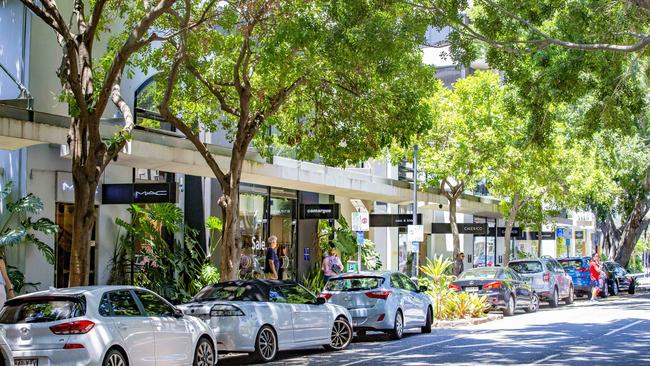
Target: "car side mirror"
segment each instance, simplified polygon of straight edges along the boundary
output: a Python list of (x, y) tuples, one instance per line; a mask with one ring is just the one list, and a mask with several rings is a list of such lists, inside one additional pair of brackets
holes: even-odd
[(428, 291), (428, 287), (423, 285), (422, 284), (419, 288), (419, 292), (424, 292)]
[(179, 319), (177, 318), (182, 318), (184, 315), (183, 310), (179, 308), (174, 308), (173, 313), (173, 317)]
[(328, 301), (325, 298), (321, 296), (322, 297), (317, 297), (316, 300), (316, 305), (322, 305), (326, 303)]

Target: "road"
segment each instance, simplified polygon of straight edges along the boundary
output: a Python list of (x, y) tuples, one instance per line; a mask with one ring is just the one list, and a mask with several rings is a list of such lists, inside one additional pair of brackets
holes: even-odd
[[(518, 313), (514, 316), (474, 326), (452, 329), (434, 329), (432, 334), (407, 333), (401, 341), (391, 341), (381, 334), (371, 334), (356, 339), (347, 350), (339, 352), (328, 352), (321, 349), (287, 352), (280, 352), (277, 360), (269, 365), (335, 365), (339, 366), (366, 365), (392, 365), (399, 364), (412, 366), (438, 364), (472, 365), (479, 364), (503, 365), (508, 364), (549, 365), (650, 365), (650, 294), (645, 293), (632, 296), (613, 297), (594, 304), (582, 301), (555, 309), (543, 305), (539, 312), (532, 314)], [(228, 356), (219, 360), (219, 365), (238, 365), (246, 363), (246, 358), (241, 356)]]

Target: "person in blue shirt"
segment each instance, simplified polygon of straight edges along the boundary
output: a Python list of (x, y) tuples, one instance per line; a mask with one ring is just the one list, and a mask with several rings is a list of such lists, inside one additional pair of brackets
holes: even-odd
[(276, 252), (277, 242), (277, 236), (270, 236), (268, 239), (268, 247), (266, 253), (265, 269), (265, 273), (268, 279), (278, 279), (279, 265), (280, 265), (278, 256)]

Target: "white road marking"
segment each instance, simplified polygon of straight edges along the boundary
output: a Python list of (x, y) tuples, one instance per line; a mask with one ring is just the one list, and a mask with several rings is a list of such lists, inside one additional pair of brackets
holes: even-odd
[(604, 336), (608, 336), (614, 334), (631, 327), (640, 323), (644, 321), (645, 320), (639, 320), (637, 321), (632, 323), (617, 329), (615, 329), (605, 334)]
[(387, 356), (390, 356), (405, 352), (441, 344), (447, 343), (461, 339), (463, 337), (455, 337), (457, 338), (452, 338), (437, 342), (412, 347), (394, 352), (370, 357), (360, 360), (353, 362), (347, 363), (340, 366), (348, 366), (357, 364), (370, 361), (379, 358), (383, 358)]
[(548, 356), (542, 359), (536, 361), (530, 364), (530, 365), (534, 365), (541, 364), (545, 362), (550, 360), (559, 356), (559, 354), (555, 354)]

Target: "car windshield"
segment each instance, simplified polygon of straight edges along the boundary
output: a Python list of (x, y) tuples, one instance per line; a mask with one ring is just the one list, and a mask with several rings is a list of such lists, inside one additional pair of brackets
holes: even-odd
[(222, 301), (265, 301), (258, 288), (251, 284), (217, 284), (215, 285), (206, 287), (197, 294), (193, 299), (193, 301), (211, 301), (215, 300)]
[(38, 323), (51, 322), (79, 317), (85, 315), (86, 307), (84, 298), (31, 298), (26, 298), (8, 301), (0, 313), (0, 323), (5, 324), (34, 323)]
[(519, 273), (523, 274), (538, 273), (543, 271), (542, 264), (538, 261), (523, 261), (519, 262), (511, 262), (508, 266), (513, 270)]
[(498, 269), (494, 268), (478, 268), (474, 269), (470, 269), (462, 273), (459, 277), (459, 279), (490, 279), (495, 278), (497, 273)]
[(375, 289), (381, 286), (383, 282), (383, 278), (379, 277), (369, 276), (356, 276), (352, 277), (349, 277), (330, 279), (325, 286), (325, 290), (330, 291), (363, 291), (368, 290)]
[(559, 260), (560, 264), (562, 265), (564, 269), (574, 269), (581, 268), (583, 264), (582, 265), (582, 260), (578, 259), (574, 259), (570, 260), (566, 259), (568, 260)]

